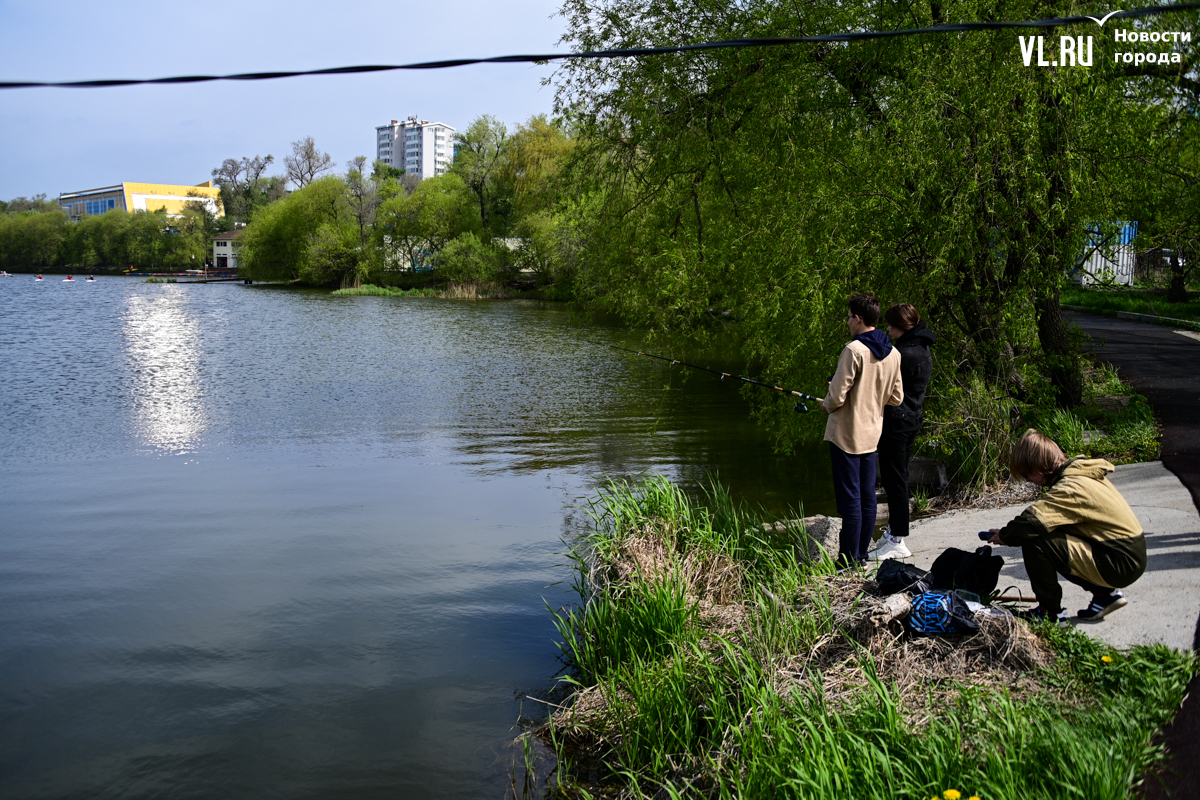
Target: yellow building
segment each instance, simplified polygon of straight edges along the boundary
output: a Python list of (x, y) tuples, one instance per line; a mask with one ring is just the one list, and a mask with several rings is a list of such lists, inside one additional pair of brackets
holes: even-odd
[(215, 215), (223, 215), (218, 189), (211, 180), (194, 186), (127, 182), (112, 186), (76, 192), (61, 193), (59, 202), (61, 207), (73, 220), (117, 209), (122, 209), (131, 212), (141, 210), (152, 212), (164, 209), (168, 216), (180, 216), (188, 203), (201, 202)]

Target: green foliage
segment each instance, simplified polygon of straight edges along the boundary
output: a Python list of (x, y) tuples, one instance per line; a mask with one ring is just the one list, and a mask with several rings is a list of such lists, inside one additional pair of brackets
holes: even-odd
[(275, 160), (269, 153), (265, 158), (260, 156), (225, 159), (220, 166), (212, 171), (214, 182), (220, 189), (220, 202), (226, 218), (229, 222), (247, 222), (253, 219), (258, 211), (285, 196), (285, 178), (281, 176), (266, 176), (265, 171)]
[(1073, 454), (1082, 452), (1084, 445), (1085, 422), (1070, 411), (1063, 409), (1055, 409), (1044, 416), (1037, 422), (1038, 429), (1054, 440), (1065, 453)]
[(948, 379), (939, 386), (940, 391), (927, 397), (924, 428), (919, 447), (922, 454), (947, 463), (949, 480), (957, 485), (974, 486), (993, 484), (1006, 472), (1008, 457), (1013, 443), (1023, 430), (1016, 431), (1019, 405), (1013, 397), (1000, 395), (978, 375), (969, 375), (963, 380)]
[(515, 228), (517, 243), (513, 253), (516, 269), (531, 274), (539, 281), (545, 283), (562, 281), (566, 276), (562, 261), (560, 220), (548, 213), (538, 212), (521, 218)]
[(621, 546), (630, 535), (666, 520), (670, 521), (669, 541), (677, 552), (694, 550), (709, 554), (724, 553), (736, 558), (762, 578), (778, 571), (781, 556), (762, 529), (763, 522), (776, 522), (765, 514), (747, 509), (733, 499), (726, 487), (714, 480), (706, 489), (707, 505), (700, 505), (664, 476), (651, 474), (636, 481), (612, 480), (587, 502), (596, 532), (588, 539), (588, 545), (599, 559), (607, 558)]
[(322, 224), (308, 236), (308, 244), (297, 276), (302, 282), (314, 285), (328, 285), (336, 283), (360, 282), (367, 272), (358, 232), (352, 222), (348, 224), (330, 221)]
[(0, 267), (7, 269), (27, 269), (38, 266), (72, 266), (110, 269), (131, 267), (143, 269), (157, 268), (186, 269), (205, 263), (207, 252), (205, 213), (189, 208), (179, 217), (169, 217), (161, 210), (156, 212), (112, 210), (104, 214), (85, 217), (76, 223), (71, 223), (62, 211), (56, 209), (42, 212), (28, 212), (13, 216), (0, 217)]
[(1123, 383), (1116, 368), (1110, 364), (1101, 364), (1089, 375), (1089, 379), (1085, 388), (1084, 397), (1086, 401), (1094, 401), (1102, 397), (1115, 397), (1134, 396), (1135, 393), (1132, 388)]
[(506, 126), (489, 115), (483, 115), (470, 123), (467, 128), (457, 135), (457, 151), (452, 168), (453, 172), (474, 195), (482, 227), (492, 235), (501, 234), (506, 230), (511, 209), (511, 191), (497, 192), (497, 180), (509, 153), (509, 139)]
[[(1085, 371), (1083, 404), (1071, 410), (1057, 408), (1044, 397), (1037, 398), (1030, 380), (1029, 387), (1036, 401), (1024, 404), (1011, 396), (996, 395), (978, 376), (969, 376), (963, 381), (946, 380), (927, 399), (925, 427), (917, 442), (920, 454), (946, 462), (951, 483), (968, 487), (989, 485), (1007, 476), (1007, 464), (1011, 446), (1031, 426), (1051, 437), (1067, 453), (1103, 458), (1118, 464), (1155, 460), (1159, 457), (1160, 430), (1147, 401), (1122, 382), (1111, 365)], [(1085, 431), (1092, 431), (1092, 438), (1085, 443)]]
[(281, 201), (262, 208), (240, 238), (239, 271), (255, 281), (271, 281), (305, 279), (317, 283), (334, 283), (357, 273), (359, 257), (346, 254), (347, 249), (356, 246), (350, 236), (357, 237), (357, 231), (347, 198), (345, 183), (340, 177), (330, 176), (316, 180)]
[[(1166, 70), (1128, 72), (1100, 40), (1092, 69), (1026, 69), (1010, 31), (785, 49), (748, 49), (562, 65), (556, 76), (559, 105), (575, 124), (565, 212), (578, 293), (596, 306), (617, 312), (634, 324), (681, 330), (703, 339), (713, 334), (713, 319), (736, 318), (747, 356), (774, 380), (820, 392), (846, 337), (842, 306), (848, 294), (869, 289), (888, 303), (914, 302), (942, 338), (936, 353), (950, 364), (938, 381), (981, 379), (988, 395), (1030, 400), (1047, 385), (1059, 406), (1079, 402), (1081, 361), (1057, 310), (1062, 276), (1075, 265), (1089, 220), (1126, 219), (1125, 198), (1107, 176), (1138, 171), (1125, 160), (1144, 148), (1143, 123), (1177, 91)], [(704, 0), (648, 6), (633, 0), (567, 0), (567, 42), (576, 50), (852, 30), (907, 28), (991, 18), (1022, 19), (1074, 13), (1074, 6), (1023, 2), (889, 5), (832, 2), (725, 4)], [(761, 397), (759, 415), (787, 441), (816, 435), (819, 424), (787, 414)], [(1167, 157), (1185, 136), (1163, 129), (1156, 152)], [(1148, 27), (1178, 29), (1190, 16), (1146, 21)]]
[(590, 682), (630, 660), (639, 659), (655, 660), (664, 656), (677, 645), (695, 634), (695, 606), (688, 603), (682, 581), (669, 578), (661, 581), (634, 583), (618, 591), (594, 596), (580, 612), (570, 611), (565, 615), (555, 615), (555, 624), (564, 640), (563, 650), (580, 671), (583, 678)]
[(375, 244), (381, 250), (388, 269), (410, 270), (429, 266), (448, 243), (463, 233), (480, 233), (481, 225), (478, 209), (468, 188), (459, 175), (447, 174), (422, 181), (410, 195), (393, 197), (378, 208), (373, 236)]
[(502, 256), (494, 246), (484, 243), (473, 233), (468, 231), (459, 235), (447, 243), (438, 254), (436, 261), (438, 273), (447, 281), (460, 283), (473, 282), (486, 282), (494, 280), (500, 271)]
[(372, 178), (380, 182), (390, 180), (398, 182), (404, 174), (404, 172), (378, 159), (372, 163)]
[(1070, 690), (1092, 692), (1109, 702), (1117, 702), (1144, 707), (1141, 713), (1156, 725), (1163, 725), (1169, 722), (1186, 692), (1187, 686), (1197, 669), (1196, 655), (1173, 650), (1160, 644), (1134, 648), (1127, 652), (1122, 652), (1071, 627), (1065, 628), (1048, 623), (1038, 625), (1038, 634), (1051, 642), (1058, 658), (1057, 667), (1050, 676), (1055, 685)]
[[(1092, 397), (1083, 405), (1074, 410), (1033, 411), (1029, 412), (1029, 423), (1050, 437), (1069, 455), (1080, 454), (1090, 457), (1102, 457), (1116, 464), (1157, 460), (1160, 453), (1160, 429), (1147, 400), (1138, 394), (1127, 394), (1129, 388), (1119, 384), (1121, 391)], [(1084, 431), (1091, 431), (1091, 440), (1085, 441)], [(1102, 381), (1108, 380), (1104, 372), (1099, 372)], [(1119, 398), (1128, 403), (1113, 402)]]
[(519, 125), (506, 143), (506, 158), (500, 163), (496, 181), (499, 193), (511, 193), (514, 219), (519, 222), (533, 215), (547, 213), (557, 207), (562, 193), (567, 188), (562, 181), (562, 170), (573, 149), (574, 141), (567, 135), (561, 120), (549, 120), (543, 115), (536, 115), (523, 125)]
[(38, 266), (50, 266), (62, 263), (61, 247), (70, 232), (66, 214), (59, 210), (42, 212), (28, 211), (13, 215), (0, 216), (0, 269), (26, 269)]
[(918, 513), (925, 512), (929, 506), (929, 497), (926, 491), (921, 487), (915, 487), (912, 491), (911, 496), (913, 507), (913, 511)]

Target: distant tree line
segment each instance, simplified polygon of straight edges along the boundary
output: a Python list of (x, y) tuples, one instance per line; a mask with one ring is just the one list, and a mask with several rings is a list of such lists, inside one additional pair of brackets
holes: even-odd
[[(18, 197), (0, 216), (0, 267), (10, 270), (53, 267), (95, 268), (104, 270), (129, 268), (146, 269), (157, 268), (186, 269), (203, 265), (207, 252), (207, 233), (212, 217), (199, 201), (180, 216), (168, 217), (164, 211), (128, 213), (116, 210), (72, 222), (56, 204), (46, 203), (37, 208), (23, 208)], [(14, 213), (13, 205), (23, 209)]]
[(209, 237), (252, 219), (257, 211), (286, 197), (288, 181), (301, 188), (330, 168), (330, 156), (319, 152), (310, 136), (293, 143), (293, 153), (285, 158), (286, 176), (265, 174), (275, 158), (269, 156), (226, 160), (211, 173), (220, 191), (219, 202), (225, 215), (214, 214), (201, 197), (186, 205), (181, 214), (168, 216), (164, 211), (136, 211), (131, 213), (118, 209), (72, 222), (58, 204), (43, 194), (0, 202), (0, 268), (15, 270), (51, 267), (76, 267), (82, 269), (186, 269), (202, 266), (210, 257)]
[[(356, 285), (365, 282), (387, 282), (387, 275), (435, 269), (439, 281), (482, 282), (520, 278), (537, 284), (563, 279), (556, 226), (564, 187), (560, 179), (574, 145), (562, 122), (536, 116), (510, 133), (505, 125), (485, 114), (458, 135), (458, 153), (448, 173), (420, 181), (377, 160), (370, 166), (363, 155), (347, 163), (345, 173), (328, 175), (328, 158), (314, 148), (297, 149), (298, 165), (289, 164), (289, 177), (299, 187), (285, 197), (273, 201), (261, 176), (244, 202), (248, 224), (239, 241), (242, 272), (256, 280), (295, 280), (315, 285)], [(258, 157), (225, 164), (258, 163)], [(229, 182), (231, 197), (236, 195), (238, 183)]]

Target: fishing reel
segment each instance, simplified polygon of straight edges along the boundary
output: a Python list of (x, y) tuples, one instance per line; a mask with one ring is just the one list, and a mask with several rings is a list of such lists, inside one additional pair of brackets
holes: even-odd
[(794, 410), (798, 413), (809, 413), (809, 408), (801, 402), (796, 402), (794, 406)]

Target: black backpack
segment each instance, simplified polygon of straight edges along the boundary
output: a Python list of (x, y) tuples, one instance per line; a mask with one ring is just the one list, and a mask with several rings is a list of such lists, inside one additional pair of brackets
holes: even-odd
[(973, 552), (969, 552), (956, 548), (948, 548), (934, 562), (931, 568), (933, 588), (949, 590), (962, 589), (983, 597), (995, 591), (1004, 562), (1002, 557), (992, 555), (991, 546), (983, 546)]
[(888, 559), (883, 562), (878, 569), (875, 579), (881, 595), (890, 595), (902, 592), (907, 592), (911, 594), (918, 594), (928, 591), (933, 585), (930, 573), (912, 565), (893, 559)]

